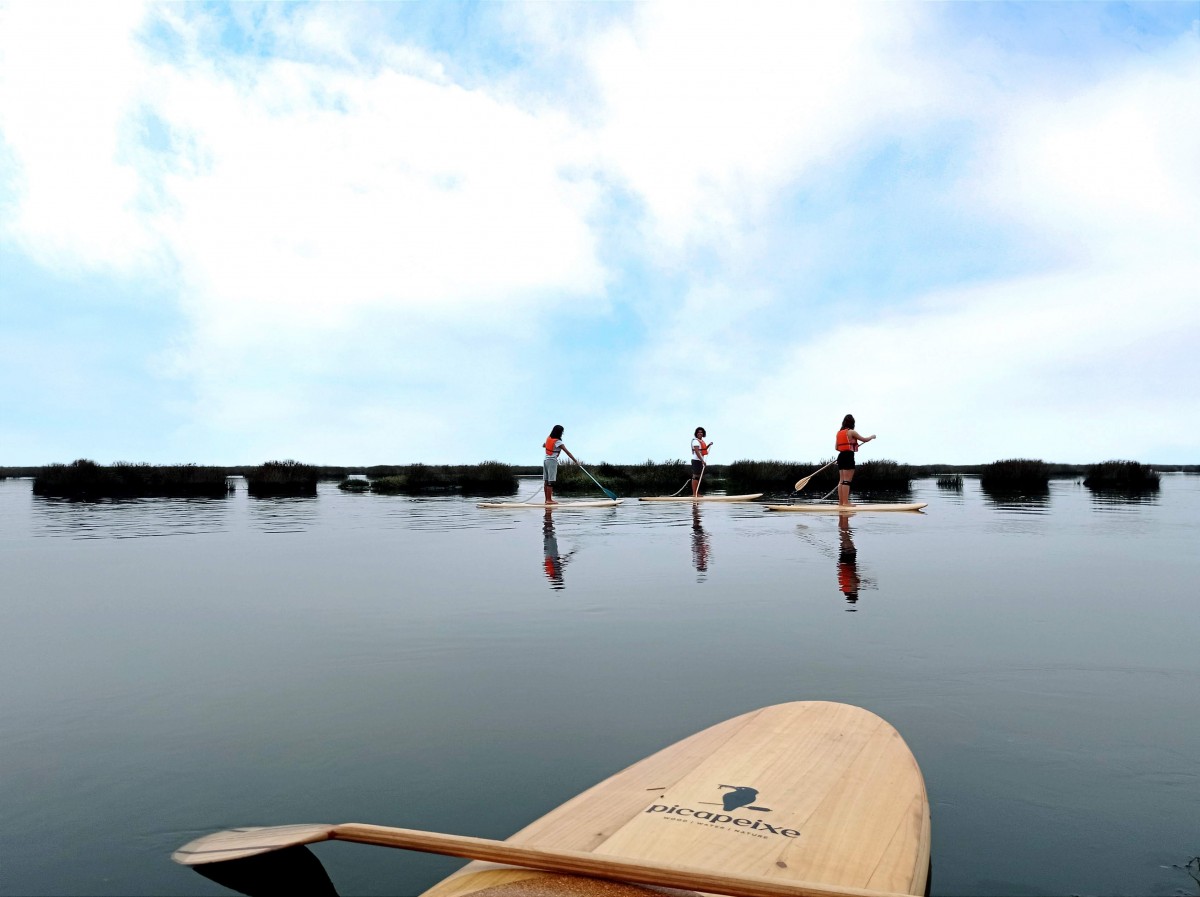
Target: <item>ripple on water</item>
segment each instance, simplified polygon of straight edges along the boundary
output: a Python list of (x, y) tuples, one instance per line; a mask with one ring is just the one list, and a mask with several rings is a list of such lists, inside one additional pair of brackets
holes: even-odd
[(41, 537), (83, 539), (122, 539), (223, 532), (227, 525), (228, 500), (223, 498), (203, 498), (105, 499), (94, 501), (75, 501), (66, 499), (37, 497), (33, 502), (33, 535)]

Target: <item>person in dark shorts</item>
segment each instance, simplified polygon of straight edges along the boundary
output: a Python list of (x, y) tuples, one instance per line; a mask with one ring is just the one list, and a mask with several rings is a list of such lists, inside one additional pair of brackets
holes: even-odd
[(837, 432), (835, 446), (838, 452), (837, 465), (839, 475), (838, 492), (838, 505), (850, 506), (850, 488), (855, 469), (855, 454), (861, 444), (874, 440), (876, 435), (863, 436), (855, 430), (855, 419), (850, 413), (843, 418), (841, 429)]

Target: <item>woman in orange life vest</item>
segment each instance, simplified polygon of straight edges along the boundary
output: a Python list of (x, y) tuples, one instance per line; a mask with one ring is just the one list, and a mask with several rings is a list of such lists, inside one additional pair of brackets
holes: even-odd
[(561, 440), (564, 430), (563, 425), (555, 425), (552, 429), (544, 444), (545, 455), (544, 462), (544, 492), (546, 504), (554, 504), (553, 490), (557, 474), (558, 460), (560, 451), (566, 453), (568, 457), (577, 464), (579, 463)]
[(701, 477), (706, 466), (706, 457), (710, 448), (714, 443), (705, 441), (706, 431), (703, 427), (697, 427), (691, 440), (692, 466), (692, 473), (691, 486), (694, 498), (698, 497)]
[(850, 506), (850, 486), (855, 470), (855, 454), (860, 444), (874, 440), (876, 435), (863, 436), (854, 429), (855, 420), (852, 414), (846, 414), (843, 420), (841, 428), (836, 434), (837, 466), (839, 472), (838, 505)]

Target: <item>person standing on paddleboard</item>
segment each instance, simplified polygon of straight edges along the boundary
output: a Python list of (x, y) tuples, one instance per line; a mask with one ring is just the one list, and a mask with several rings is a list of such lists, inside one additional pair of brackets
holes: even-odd
[(545, 456), (543, 465), (544, 473), (544, 495), (546, 504), (554, 504), (553, 491), (557, 475), (559, 452), (565, 452), (569, 458), (577, 464), (579, 463), (567, 448), (561, 438), (565, 428), (561, 425), (555, 425), (552, 429), (544, 444)]
[(706, 430), (702, 427), (697, 427), (691, 440), (692, 468), (691, 486), (694, 498), (699, 496), (700, 483), (706, 466), (706, 457), (710, 448), (714, 443), (706, 441)]
[(855, 430), (855, 420), (852, 414), (846, 414), (842, 422), (841, 429), (837, 432), (835, 447), (838, 452), (837, 465), (839, 474), (838, 495), (838, 504), (842, 506), (850, 506), (850, 489), (855, 470), (855, 454), (861, 444), (874, 440), (876, 435), (863, 436)]

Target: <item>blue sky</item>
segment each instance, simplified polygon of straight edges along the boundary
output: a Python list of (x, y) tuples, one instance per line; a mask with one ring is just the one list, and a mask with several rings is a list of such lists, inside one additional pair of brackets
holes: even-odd
[(713, 460), (828, 458), (843, 413), (880, 438), (863, 455), (914, 463), (980, 463), (1007, 457), (1195, 463), (1200, 452), (1200, 8), (1198, 3), (775, 3), (19, 4), (0, 5), (0, 466), (74, 460), (243, 464), (288, 457), (319, 464), (534, 462), (550, 425), (564, 424), (568, 446), (587, 462), (682, 458), (697, 424), (715, 441)]

